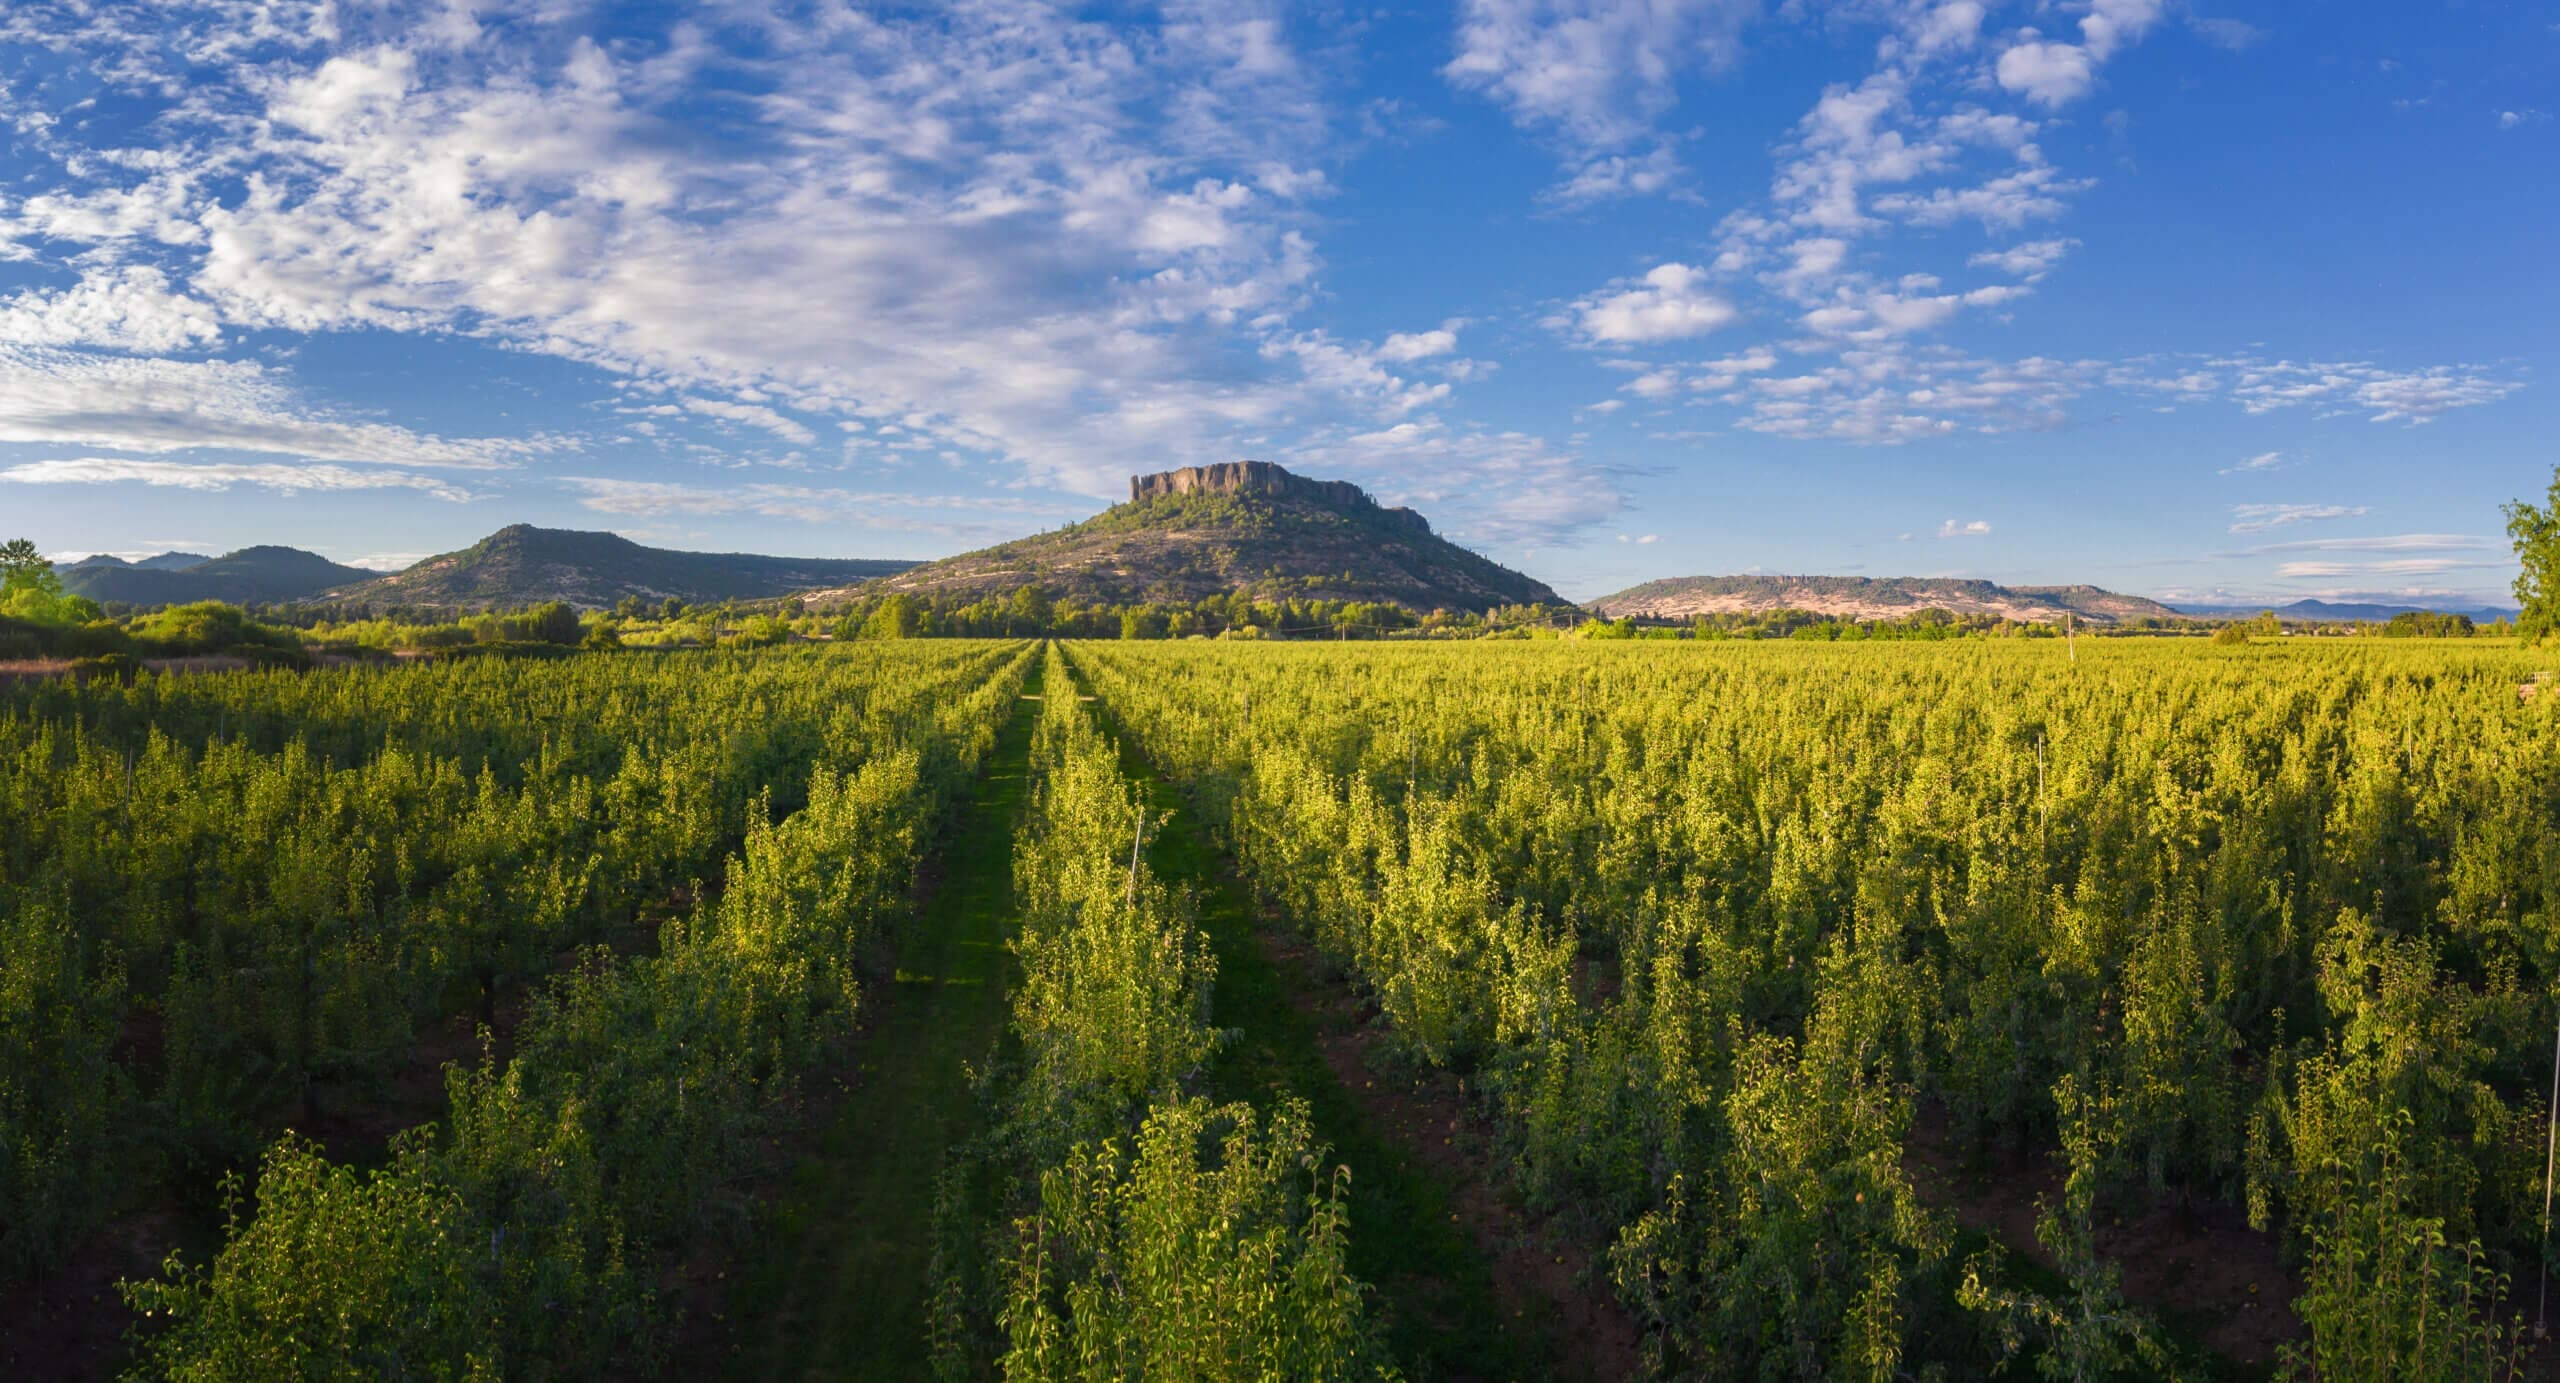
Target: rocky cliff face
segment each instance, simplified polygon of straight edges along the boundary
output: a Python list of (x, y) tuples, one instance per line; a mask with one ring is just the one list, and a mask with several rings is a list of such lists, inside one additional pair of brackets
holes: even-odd
[(1342, 481), (1319, 481), (1295, 475), (1277, 464), (1249, 460), (1189, 467), (1131, 478), (1131, 502), (1195, 493), (1256, 494), (1299, 499), (1339, 509), (1372, 512), (1395, 525), (1426, 536), (1431, 531), (1425, 518), (1409, 508), (1382, 508), (1358, 486)]

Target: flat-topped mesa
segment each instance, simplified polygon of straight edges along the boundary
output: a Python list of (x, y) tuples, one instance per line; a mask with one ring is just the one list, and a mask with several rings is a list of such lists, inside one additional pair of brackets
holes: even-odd
[(1426, 536), (1431, 530), (1422, 515), (1408, 508), (1383, 508), (1355, 484), (1339, 481), (1321, 481), (1299, 476), (1274, 463), (1246, 460), (1184, 468), (1131, 478), (1131, 502), (1194, 493), (1255, 494), (1297, 498), (1340, 509), (1373, 513), (1395, 525)]

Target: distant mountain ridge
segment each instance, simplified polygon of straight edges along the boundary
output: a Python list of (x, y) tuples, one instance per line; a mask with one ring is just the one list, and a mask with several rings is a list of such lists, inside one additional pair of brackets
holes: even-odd
[(1899, 619), (1925, 607), (2025, 622), (2057, 622), (2069, 615), (2092, 624), (2116, 624), (2139, 618), (2178, 620), (2188, 616), (2160, 602), (2083, 585), (2005, 587), (1985, 580), (1903, 577), (1898, 578), (1737, 575), (1680, 577), (1650, 581), (1588, 603), (1591, 609), (1613, 618), (1636, 616), (1678, 620), (1713, 613), (1758, 613), (1791, 608), (1860, 620)]
[(111, 557), (87, 559), (59, 571), (65, 590), (99, 601), (151, 606), (212, 600), (237, 604), (305, 600), (351, 581), (369, 579), (378, 573), (333, 562), (314, 553), (285, 546), (259, 545), (211, 558), (168, 552), (133, 564)]
[(583, 609), (607, 609), (629, 596), (653, 603), (671, 598), (690, 603), (776, 598), (807, 589), (892, 574), (914, 564), (897, 560), (797, 558), (728, 553), (701, 553), (646, 547), (614, 533), (551, 529), (519, 524), (506, 527), (468, 548), (428, 558), (398, 573), (344, 585), (333, 593), (337, 599), (430, 608), (520, 607), (558, 601)]
[(2520, 613), (2516, 608), (2462, 603), (2408, 604), (2373, 602), (2333, 602), (2314, 599), (2304, 599), (2281, 605), (2182, 604), (2178, 607), (2183, 613), (2206, 618), (2247, 618), (2271, 609), (2281, 618), (2309, 621), (2358, 622), (2386, 622), (2402, 613), (2462, 614), (2480, 622), (2514, 618)]
[(811, 593), (814, 603), (838, 602), (899, 592), (973, 599), (1034, 587), (1091, 605), (1190, 602), (1227, 594), (1368, 601), (1428, 612), (1437, 609), (1481, 611), (1505, 604), (1568, 604), (1548, 586), (1436, 535), (1420, 513), (1380, 505), (1355, 484), (1310, 479), (1268, 462), (1238, 461), (1132, 476), (1130, 500), (1076, 525), (921, 565), (880, 580)]
[(198, 566), (214, 559), (206, 554), (170, 551), (131, 562), (111, 554), (95, 554), (65, 568), (66, 571), (79, 568), (183, 570)]

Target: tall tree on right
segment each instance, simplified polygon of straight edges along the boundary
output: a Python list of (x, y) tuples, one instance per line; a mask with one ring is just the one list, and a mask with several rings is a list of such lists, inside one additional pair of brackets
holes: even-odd
[(2507, 525), (2521, 568), (2513, 589), (2522, 607), (2518, 631), (2531, 643), (2560, 631), (2560, 468), (2555, 468), (2548, 504), (2540, 507), (2521, 499), (2505, 506)]

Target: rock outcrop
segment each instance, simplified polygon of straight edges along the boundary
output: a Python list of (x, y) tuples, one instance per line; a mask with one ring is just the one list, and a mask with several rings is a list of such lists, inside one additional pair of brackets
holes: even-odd
[(1299, 499), (1344, 510), (1372, 512), (1394, 525), (1422, 535), (1432, 532), (1423, 516), (1408, 508), (1381, 507), (1359, 487), (1348, 482), (1315, 480), (1297, 475), (1274, 463), (1245, 460), (1189, 467), (1130, 478), (1132, 503), (1192, 493), (1256, 494)]
[(1269, 462), (1240, 461), (1175, 469), (1131, 478), (1130, 499), (1082, 522), (933, 562), (858, 586), (811, 593), (809, 601), (821, 605), (907, 592), (949, 602), (1007, 598), (1023, 588), (1039, 588), (1055, 600), (1107, 606), (1180, 603), (1242, 595), (1257, 601), (1326, 600), (1394, 604), (1423, 615), (1436, 610), (1480, 612), (1511, 605), (1566, 605), (1554, 589), (1435, 534), (1421, 514), (1380, 506), (1356, 485), (1307, 479)]

